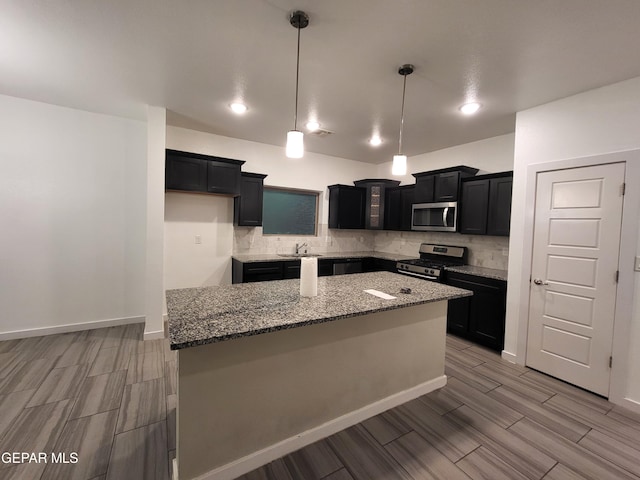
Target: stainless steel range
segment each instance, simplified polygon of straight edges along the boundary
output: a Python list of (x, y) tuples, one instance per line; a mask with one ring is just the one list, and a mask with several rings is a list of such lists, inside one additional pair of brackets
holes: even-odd
[(443, 272), (445, 267), (456, 265), (465, 265), (467, 262), (467, 247), (438, 245), (422, 243), (419, 250), (420, 255), (420, 259), (398, 261), (396, 265), (397, 271), (399, 273), (410, 275), (429, 280), (439, 282), (443, 280)]

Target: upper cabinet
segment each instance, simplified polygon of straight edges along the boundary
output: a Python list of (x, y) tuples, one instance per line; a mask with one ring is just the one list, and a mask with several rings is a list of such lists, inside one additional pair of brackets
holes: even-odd
[(167, 149), (166, 153), (165, 174), (165, 189), (187, 191), (201, 192), (230, 195), (240, 195), (241, 176), (240, 172), (243, 161)]
[(365, 228), (365, 200), (367, 189), (365, 188), (346, 185), (332, 185), (328, 187), (329, 189), (329, 228), (346, 229), (361, 229)]
[(411, 230), (412, 205), (414, 202), (415, 185), (405, 185), (386, 189), (385, 210), (385, 215), (384, 222), (386, 230), (402, 230), (407, 231)]
[(510, 233), (510, 224), (512, 196), (513, 172), (507, 172), (506, 176), (490, 179), (488, 218), (487, 231), (487, 235), (508, 236)]
[(268, 175), (246, 172), (242, 172), (240, 182), (240, 195), (234, 198), (234, 225), (239, 226), (262, 226), (264, 179)]
[(354, 186), (366, 189), (365, 200), (365, 229), (383, 229), (385, 225), (385, 193), (387, 188), (399, 186), (401, 181), (384, 179), (366, 179), (362, 180), (354, 181)]
[(465, 166), (458, 166), (426, 172), (416, 173), (412, 175), (416, 178), (414, 203), (456, 202), (459, 198), (460, 183), (463, 178), (472, 177), (478, 172), (478, 169)]
[(503, 172), (495, 174), (484, 175), (464, 180), (462, 184), (462, 193), (460, 213), (460, 233), (471, 234), (509, 236), (512, 188), (512, 172)]

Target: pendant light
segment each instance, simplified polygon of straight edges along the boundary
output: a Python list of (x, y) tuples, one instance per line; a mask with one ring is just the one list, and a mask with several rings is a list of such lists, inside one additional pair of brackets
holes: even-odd
[(407, 156), (402, 154), (402, 142), (404, 118), (404, 110), (406, 87), (406, 77), (414, 72), (414, 66), (410, 64), (404, 64), (397, 72), (404, 77), (403, 84), (402, 106), (401, 113), (401, 117), (399, 137), (399, 143), (398, 154), (393, 156), (392, 171), (392, 175), (406, 175), (407, 171)]
[(287, 133), (286, 156), (290, 158), (302, 158), (304, 153), (303, 132), (297, 130), (298, 97), (299, 77), (300, 49), (300, 30), (308, 26), (309, 22), (309, 17), (304, 11), (294, 11), (290, 17), (290, 24), (297, 29), (297, 49), (296, 72), (295, 108), (294, 119), (294, 128)]

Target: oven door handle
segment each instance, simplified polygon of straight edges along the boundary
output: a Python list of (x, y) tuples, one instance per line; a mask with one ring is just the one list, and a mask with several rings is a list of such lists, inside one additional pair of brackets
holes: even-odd
[(422, 279), (429, 280), (438, 280), (438, 277), (415, 273), (414, 272), (404, 271), (398, 270), (397, 273), (414, 276)]
[(443, 226), (445, 227), (449, 227), (447, 223), (447, 219), (449, 207), (445, 207), (443, 210), (442, 221), (443, 219)]

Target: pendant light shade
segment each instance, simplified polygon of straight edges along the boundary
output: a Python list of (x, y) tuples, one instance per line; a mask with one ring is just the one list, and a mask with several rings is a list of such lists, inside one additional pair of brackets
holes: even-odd
[(392, 168), (392, 175), (401, 176), (406, 175), (407, 171), (407, 159), (406, 155), (394, 155), (393, 159)]
[(302, 158), (304, 153), (304, 136), (302, 131), (292, 130), (287, 132), (286, 155), (289, 158)]
[(294, 11), (290, 17), (290, 24), (297, 29), (297, 48), (296, 71), (295, 107), (294, 118), (294, 128), (287, 133), (286, 156), (290, 158), (302, 158), (304, 153), (304, 134), (297, 130), (298, 93), (299, 87), (299, 75), (300, 53), (300, 30), (308, 26), (309, 22), (309, 17), (304, 11)]
[(398, 175), (396, 176), (406, 175), (407, 171), (407, 156), (402, 154), (402, 142), (404, 118), (404, 110), (406, 87), (406, 77), (414, 72), (414, 66), (410, 64), (404, 64), (397, 72), (404, 77), (403, 84), (402, 106), (401, 111), (401, 116), (399, 138), (399, 143), (398, 154), (393, 156), (392, 171), (392, 175)]

